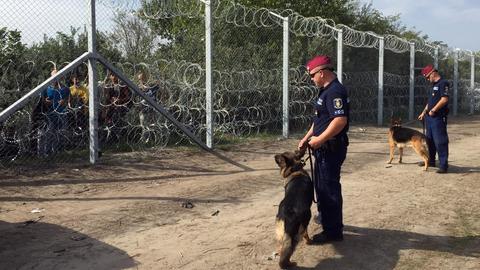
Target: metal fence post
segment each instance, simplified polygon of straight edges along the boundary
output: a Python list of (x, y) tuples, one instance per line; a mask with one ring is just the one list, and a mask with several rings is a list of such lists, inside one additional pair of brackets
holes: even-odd
[(458, 67), (459, 49), (457, 48), (454, 53), (454, 70), (453, 89), (453, 115), (456, 116), (458, 112), (458, 80), (459, 78)]
[(378, 106), (377, 123), (380, 127), (383, 123), (383, 111), (384, 103), (383, 105), (384, 85), (384, 37), (378, 37), (379, 39), (379, 53), (378, 82)]
[(98, 159), (98, 151), (99, 147), (98, 136), (98, 109), (99, 105), (98, 98), (97, 76), (96, 61), (95, 57), (97, 53), (96, 46), (96, 23), (95, 0), (90, 0), (90, 8), (88, 34), (88, 51), (93, 55), (88, 60), (88, 72), (89, 104), (89, 129), (90, 151), (90, 163), (95, 164)]
[(471, 88), (470, 97), (470, 106), (469, 113), (472, 114), (474, 113), (474, 102), (475, 94), (474, 96), (475, 86), (475, 56), (472, 51), (471, 56), (471, 65), (470, 84), (470, 90)]
[(410, 42), (410, 66), (409, 87), (409, 114), (408, 118), (410, 121), (413, 120), (414, 116), (414, 87), (415, 77), (414, 73), (415, 63), (415, 44), (414, 42)]
[(205, 3), (205, 44), (206, 48), (205, 57), (205, 74), (206, 80), (205, 84), (206, 90), (206, 144), (209, 148), (213, 149), (213, 132), (214, 134), (213, 125), (213, 104), (212, 81), (212, 63), (211, 24), (211, 8), (210, 1), (209, 0), (205, 1), (201, 1)]
[(288, 77), (289, 67), (289, 18), (280, 16), (280, 15), (273, 12), (269, 11), (269, 15), (270, 14), (282, 20), (283, 22), (283, 53), (282, 60), (283, 58), (282, 84), (282, 126), (283, 126), (282, 130), (282, 134), (284, 138), (288, 138), (289, 134), (289, 81)]
[(289, 80), (288, 76), (289, 68), (289, 17), (285, 17), (283, 20), (283, 137), (288, 139), (289, 133)]
[(337, 76), (339, 81), (342, 82), (343, 76), (343, 30), (341, 29), (339, 29), (337, 35), (338, 35), (337, 40)]

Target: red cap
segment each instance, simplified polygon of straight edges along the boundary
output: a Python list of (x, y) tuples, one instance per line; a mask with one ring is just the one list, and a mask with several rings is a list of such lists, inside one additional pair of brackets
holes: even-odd
[(421, 74), (425, 77), (427, 77), (432, 72), (435, 70), (433, 66), (433, 65), (430, 64), (426, 66), (421, 70)]
[(320, 69), (327, 68), (332, 68), (332, 66), (330, 58), (326, 55), (319, 55), (310, 60), (307, 64), (306, 67), (309, 72), (312, 72), (315, 68), (320, 67)]

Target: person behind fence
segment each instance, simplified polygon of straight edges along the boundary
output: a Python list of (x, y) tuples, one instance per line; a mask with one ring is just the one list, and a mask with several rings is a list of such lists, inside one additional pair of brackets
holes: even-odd
[[(435, 172), (440, 173), (447, 173), (448, 169), (448, 155), (449, 150), (448, 145), (449, 141), (447, 131), (447, 122), (449, 95), (449, 82), (441, 77), (437, 70), (432, 65), (428, 65), (421, 70), (422, 75), (432, 84), (427, 104), (424, 109), (418, 117), (421, 121), (425, 120), (426, 134), (429, 151), (429, 166), (435, 167), (436, 154), (438, 153), (439, 165), (439, 169)], [(423, 162), (418, 165), (424, 166)]]
[[(149, 82), (149, 78), (148, 77), (144, 72), (140, 72), (137, 77), (139, 82), (139, 87), (147, 96), (151, 97), (153, 101), (157, 102), (156, 94), (159, 89), (159, 87), (158, 83), (153, 82)], [(139, 102), (142, 106), (142, 110), (141, 108), (139, 116), (140, 126), (145, 129), (145, 125), (144, 123), (146, 114), (147, 115), (155, 115), (156, 111), (150, 106), (147, 101), (143, 99)]]
[(129, 110), (133, 104), (131, 91), (127, 85), (121, 84), (117, 76), (113, 73), (109, 71), (108, 80), (105, 81), (103, 90), (105, 102), (105, 107), (102, 114), (103, 122), (108, 126), (122, 126), (123, 118)]
[(75, 128), (79, 128), (84, 131), (85, 131), (87, 127), (88, 109), (88, 102), (89, 98), (88, 87), (86, 83), (80, 81), (80, 79), (77, 73), (73, 73), (70, 79), (71, 86), (70, 87), (70, 94), (68, 100), (68, 104), (69, 108), (73, 110), (74, 114), (73, 117), (75, 121)]
[(314, 104), (313, 124), (298, 144), (298, 148), (312, 147), (315, 158), (315, 165), (313, 177), (319, 215), (323, 231), (313, 236), (313, 242), (319, 244), (343, 240), (343, 220), (342, 207), (343, 203), (340, 180), (341, 167), (346, 157), (348, 142), (347, 132), (349, 128), (349, 101), (346, 88), (341, 84), (334, 73), (330, 58), (324, 54), (315, 57), (306, 64), (307, 70), (314, 84), (320, 89)]
[[(46, 121), (47, 119), (46, 129), (40, 130), (38, 146), (39, 147), (38, 151), (39, 155), (44, 157), (62, 150), (61, 132), (65, 129), (66, 121), (66, 108), (70, 92), (69, 88), (62, 84), (60, 80), (56, 79), (42, 94), (43, 97), (48, 105)], [(52, 77), (58, 72), (55, 68), (51, 73)]]

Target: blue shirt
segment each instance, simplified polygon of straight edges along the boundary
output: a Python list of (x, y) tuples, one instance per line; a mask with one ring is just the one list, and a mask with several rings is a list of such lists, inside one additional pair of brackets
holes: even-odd
[[(52, 110), (57, 112), (62, 114), (65, 110), (70, 92), (69, 88), (65, 86), (63, 86), (59, 89), (52, 86), (49, 86), (46, 92), (48, 100), (52, 101)], [(59, 104), (60, 100), (64, 100), (64, 102), (63, 106)]]
[[(429, 94), (428, 103), (428, 108), (426, 109), (430, 110), (440, 101), (441, 97), (448, 97), (449, 95), (449, 89), (450, 91), (449, 83), (446, 79), (441, 79), (439, 80), (433, 84), (432, 88)], [(437, 115), (442, 116), (446, 116), (448, 113), (448, 105), (446, 105), (436, 112)]]
[(336, 78), (325, 88), (321, 89), (317, 98), (314, 103), (315, 115), (313, 119), (313, 135), (317, 136), (324, 132), (333, 119), (337, 117), (347, 117), (347, 124), (340, 133), (334, 136), (338, 138), (345, 135), (349, 128), (349, 102), (347, 90), (345, 88)]

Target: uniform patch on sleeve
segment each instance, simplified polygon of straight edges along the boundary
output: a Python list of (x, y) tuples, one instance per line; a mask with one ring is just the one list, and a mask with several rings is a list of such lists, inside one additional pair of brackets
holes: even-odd
[(343, 102), (341, 98), (335, 98), (333, 101), (334, 108), (337, 109), (341, 109), (343, 106)]
[(444, 95), (448, 95), (449, 91), (449, 86), (447, 85), (445, 85), (444, 90)]

